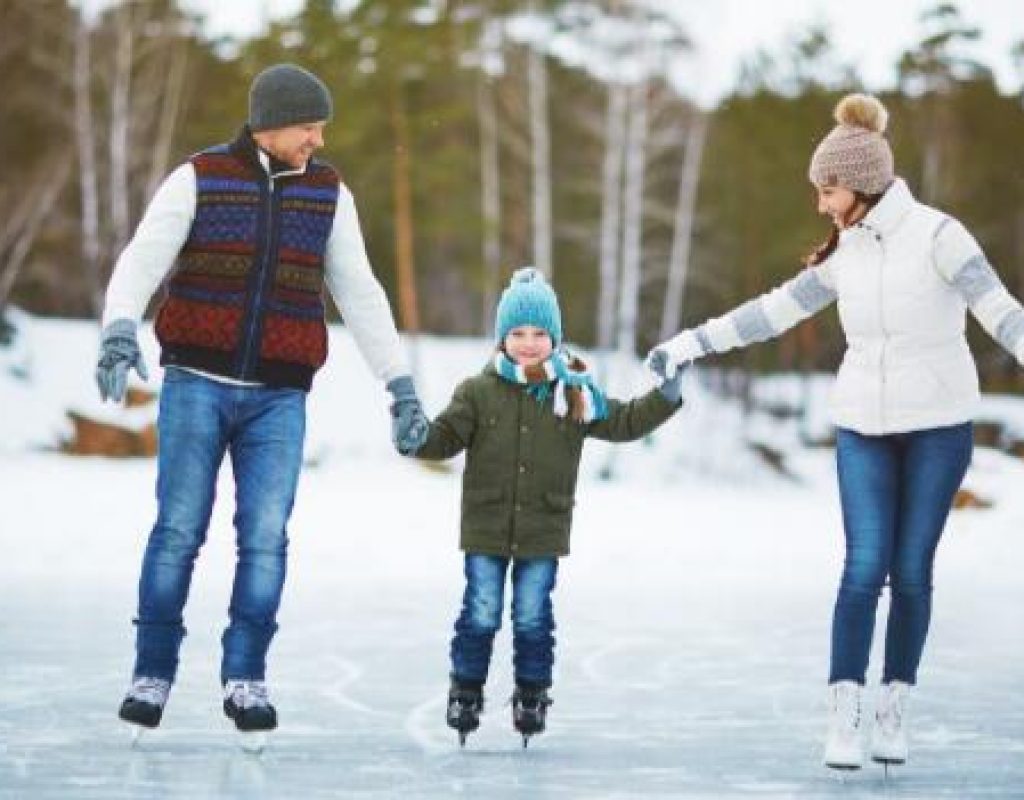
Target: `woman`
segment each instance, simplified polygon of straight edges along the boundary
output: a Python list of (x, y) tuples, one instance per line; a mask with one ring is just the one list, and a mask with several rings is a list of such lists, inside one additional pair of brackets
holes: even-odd
[(914, 686), (929, 624), (934, 554), (955, 493), (969, 464), (972, 446), (972, 418), (979, 399), (977, 372), (963, 332), (967, 307), (994, 338), (1020, 361), (1024, 360), (1024, 309), (1006, 290), (972, 236), (958, 220), (915, 200), (904, 181), (894, 176), (892, 152), (884, 135), (888, 112), (877, 98), (860, 94), (844, 97), (835, 109), (836, 126), (818, 146), (810, 162), (809, 176), (818, 193), (818, 211), (834, 221), (830, 238), (806, 260), (806, 268), (784, 285), (657, 346), (648, 357), (649, 367), (663, 380), (692, 360), (772, 338), (836, 301), (848, 345), (833, 391), (832, 414), (837, 430), (837, 466), (846, 542), (845, 563), (833, 617), (826, 764), (837, 769), (857, 769), (864, 763), (860, 710), (879, 593), (887, 578), (891, 592), (883, 671), (872, 744), (872, 758), (883, 763), (903, 763), (908, 756), (903, 703), (909, 687)]

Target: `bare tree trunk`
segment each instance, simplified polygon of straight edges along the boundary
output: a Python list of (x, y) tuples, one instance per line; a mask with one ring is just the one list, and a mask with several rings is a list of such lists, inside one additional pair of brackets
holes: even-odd
[(27, 198), (32, 210), (23, 227), (14, 240), (11, 249), (3, 256), (3, 270), (0, 274), (0, 309), (5, 308), (15, 282), (41, 226), (70, 177), (72, 157), (67, 156), (59, 162), (54, 170), (46, 170), (50, 180), (36, 186), (41, 186), (32, 198)]
[(121, 249), (128, 239), (130, 231), (128, 171), (130, 97), (133, 41), (132, 22), (132, 4), (124, 4), (117, 12), (115, 55), (111, 97), (109, 152), (110, 158), (110, 209), (113, 240), (109, 251), (115, 252)]
[(605, 146), (602, 170), (602, 208), (599, 261), (599, 289), (597, 329), (599, 350), (606, 351), (612, 347), (615, 330), (616, 308), (620, 259), (622, 196), (622, 179), (627, 107), (627, 89), (625, 85), (616, 81), (609, 86), (605, 131)]
[(707, 115), (695, 108), (688, 131), (681, 173), (673, 240), (669, 261), (668, 278), (663, 307), (659, 339), (664, 340), (678, 332), (692, 242), (698, 185), (708, 121)]
[(394, 162), (393, 185), (395, 209), (397, 275), (398, 279), (399, 311), (402, 327), (412, 334), (419, 333), (420, 325), (415, 275), (414, 250), (414, 235), (411, 182), (411, 140), (407, 115), (402, 94), (403, 89), (400, 77), (394, 76), (391, 83), (391, 119), (394, 138)]
[(639, 302), (641, 279), (644, 181), (646, 131), (647, 127), (647, 79), (641, 79), (629, 88), (629, 117), (626, 144), (622, 283), (619, 299), (616, 345), (620, 355), (633, 357), (636, 348)]
[[(550, 136), (547, 104), (547, 77), (544, 53), (536, 46), (529, 46), (528, 56), (529, 106), (532, 145), (533, 187), (534, 264), (550, 281), (553, 271), (552, 254), (551, 166), (550, 161)], [(529, 8), (534, 12), (536, 4), (532, 1)]]
[(482, 252), (484, 269), (483, 282), (482, 332), (486, 335), (490, 327), (495, 308), (500, 270), (500, 187), (499, 148), (496, 107), (491, 79), (482, 68), (477, 83), (477, 106), (480, 129), (481, 197), (483, 224)]
[(89, 293), (94, 314), (98, 317), (102, 309), (102, 294), (100, 270), (101, 247), (99, 225), (98, 180), (95, 150), (91, 92), (92, 65), (89, 29), (83, 15), (79, 15), (75, 39), (75, 66), (73, 78), (74, 98), (74, 126), (78, 160), (82, 234), (81, 247), (82, 265), (88, 277)]
[(167, 70), (162, 93), (161, 113), (156, 130), (156, 138), (152, 152), (152, 159), (145, 189), (145, 195), (147, 199), (153, 195), (168, 171), (173, 138), (179, 119), (187, 69), (189, 46), (187, 38), (179, 35), (174, 26), (178, 24), (173, 17), (174, 5), (172, 11), (163, 27), (169, 38), (170, 64)]

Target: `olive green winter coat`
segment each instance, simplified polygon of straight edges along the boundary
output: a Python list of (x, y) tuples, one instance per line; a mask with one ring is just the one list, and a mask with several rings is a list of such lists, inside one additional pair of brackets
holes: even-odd
[(500, 377), (491, 364), (483, 372), (460, 383), (449, 406), (433, 421), (427, 441), (416, 456), (440, 461), (467, 449), (463, 485), (460, 547), (466, 552), (521, 558), (567, 556), (579, 461), (585, 438), (592, 437), (614, 442), (634, 441), (653, 431), (682, 405), (667, 401), (657, 389), (627, 403), (608, 399), (608, 418), (584, 424), (554, 414), (552, 397), (541, 403), (520, 384), (514, 384)]

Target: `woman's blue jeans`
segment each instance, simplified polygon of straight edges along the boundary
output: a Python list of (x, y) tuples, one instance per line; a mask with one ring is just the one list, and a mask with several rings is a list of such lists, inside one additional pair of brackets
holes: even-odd
[(305, 425), (305, 391), (235, 386), (221, 383), (175, 368), (167, 370), (161, 394), (158, 421), (158, 516), (146, 547), (140, 579), (134, 675), (175, 680), (180, 644), (185, 634), (183, 614), (196, 557), (205, 540), (215, 497), (217, 474), (226, 453), (230, 454), (236, 489), (235, 525), (237, 558), (229, 610), (229, 624), (222, 637), (221, 679), (264, 679), (266, 655), (277, 626), (276, 619), (286, 573), (287, 525), (292, 509), (301, 465)]
[(956, 492), (970, 462), (973, 442), (972, 423), (958, 425), (883, 436), (866, 436), (843, 428), (837, 431), (837, 464), (846, 542), (845, 564), (833, 618), (830, 683), (842, 680), (865, 682), (879, 596), (887, 578), (890, 586), (890, 607), (886, 631), (883, 683), (897, 680), (914, 685), (930, 621), (934, 555)]
[(511, 562), (513, 646), (513, 666), (517, 684), (541, 688), (551, 687), (555, 640), (553, 633), (555, 626), (550, 595), (555, 587), (558, 564), (557, 558), (510, 559), (497, 556), (467, 553), (465, 557), (466, 585), (461, 612), (455, 624), (455, 633), (450, 650), (453, 678), (461, 684), (483, 686), (487, 677), (494, 637), (501, 626), (506, 572)]

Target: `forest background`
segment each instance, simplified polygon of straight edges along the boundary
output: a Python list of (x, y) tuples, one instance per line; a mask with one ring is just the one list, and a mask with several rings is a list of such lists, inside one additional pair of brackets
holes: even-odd
[[(733, 90), (711, 109), (696, 104), (693, 83), (700, 75), (678, 69), (700, 45), (664, 4), (627, 0), (369, 0), (341, 4), (315, 0), (247, 40), (204, 37), (200, 19), (171, 0), (122, 1), (90, 15), (64, 0), (1, 0), (0, 9), (0, 146), (5, 156), (0, 191), (0, 323), (14, 306), (42, 315), (98, 319), (109, 271), (162, 178), (192, 152), (232, 138), (245, 118), (249, 82), (260, 69), (279, 60), (298, 63), (320, 74), (333, 92), (336, 112), (322, 156), (339, 167), (356, 198), (370, 256), (405, 333), (488, 336), (497, 295), (513, 268), (534, 263), (551, 277), (560, 295), (569, 339), (603, 354), (640, 355), (662, 338), (789, 279), (829, 229), (815, 211), (806, 173), (810, 152), (831, 126), (831, 110), (841, 94), (862, 88), (856, 66), (839, 59), (826, 28), (812, 25), (781, 51), (751, 53)], [(921, 15), (920, 38), (898, 58), (896, 85), (880, 95), (891, 111), (890, 134), (899, 173), (921, 200), (957, 215), (973, 231), (1013, 294), (1024, 294), (1024, 40), (1013, 51), (1021, 89), (1007, 93), (998, 86), (988, 65), (963, 54), (982, 33), (953, 3), (938, 3)], [(732, 355), (720, 363), (740, 378), (767, 371), (819, 372), (834, 369), (844, 348), (836, 314), (822, 314), (776, 342)], [(969, 331), (987, 391), (1024, 391), (1024, 373), (973, 324)], [(0, 324), (0, 341), (15, 328)]]

